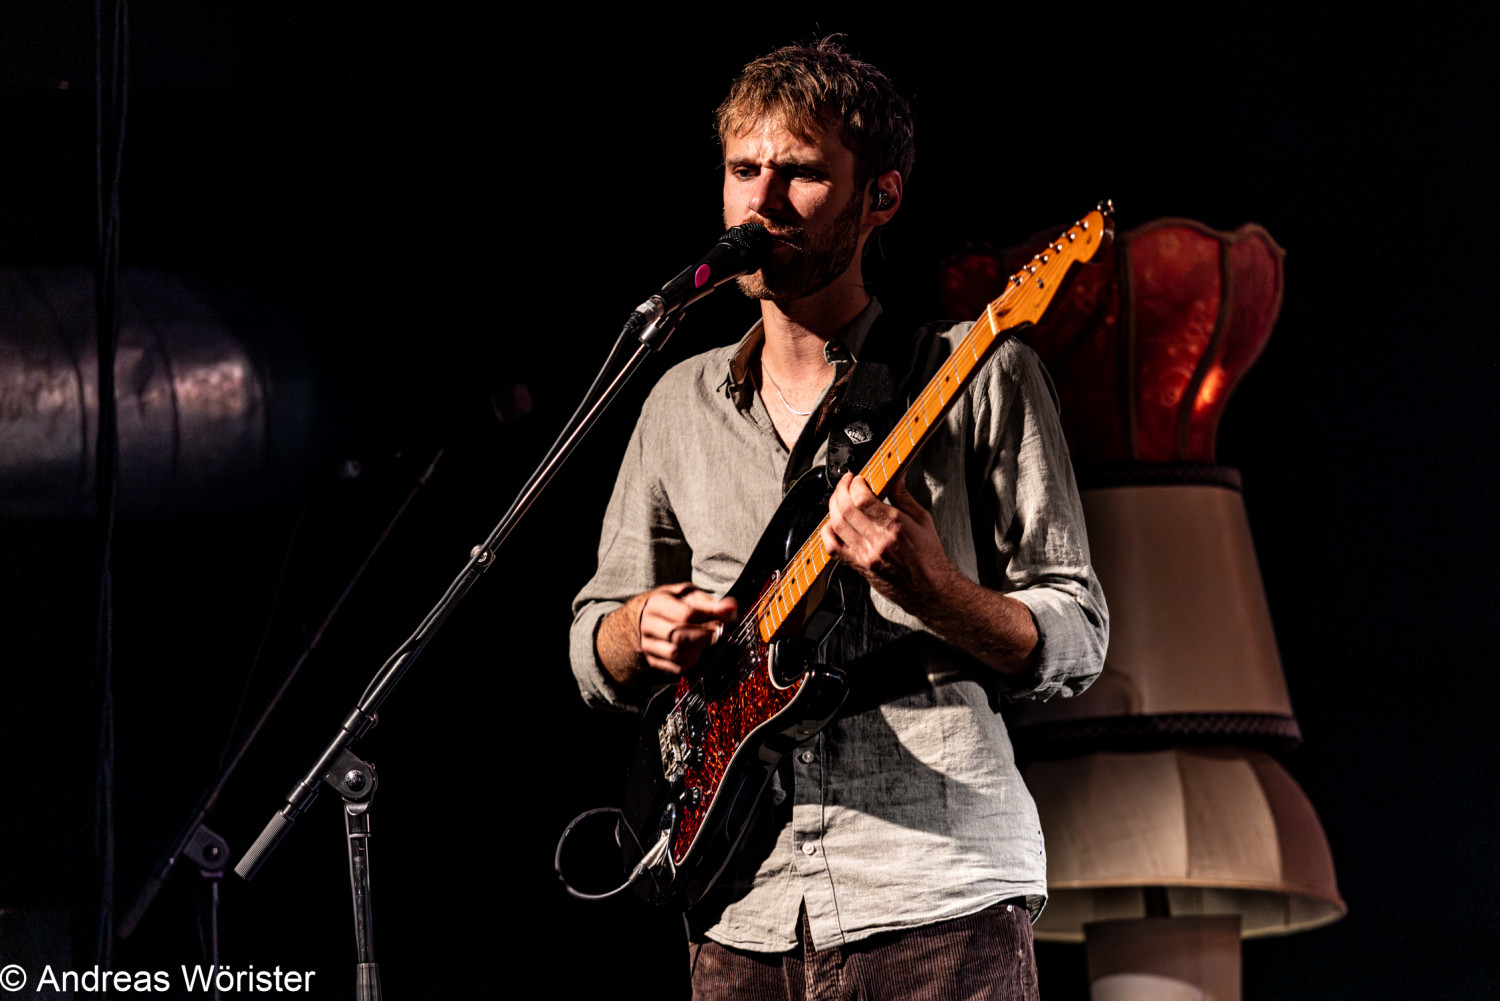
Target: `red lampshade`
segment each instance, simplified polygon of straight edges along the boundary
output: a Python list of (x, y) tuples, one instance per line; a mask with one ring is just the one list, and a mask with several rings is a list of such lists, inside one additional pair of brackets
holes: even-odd
[[(1232, 391), (1264, 347), (1281, 307), (1283, 251), (1261, 227), (1248, 223), (1232, 233), (1218, 232), (1189, 219), (1160, 219), (1118, 236), (1107, 267), (1080, 269), (1043, 324), (1026, 333), (1024, 340), (1038, 352), (1057, 384), (1068, 441), (1080, 473), (1139, 463), (1214, 463), (1216, 428)], [(940, 278), (945, 311), (952, 319), (970, 319), (1003, 289), (1004, 280), (1047, 243), (1041, 235), (1007, 252), (972, 246), (944, 261)]]

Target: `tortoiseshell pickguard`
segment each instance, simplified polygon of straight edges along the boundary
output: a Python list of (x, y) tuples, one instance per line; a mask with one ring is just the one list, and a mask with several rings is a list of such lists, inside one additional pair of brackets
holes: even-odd
[[(694, 686), (703, 694), (706, 725), (700, 739), (693, 744), (701, 751), (701, 758), (686, 769), (684, 783), (686, 790), (698, 790), (700, 795), (695, 805), (690, 798), (680, 801), (678, 825), (671, 849), (674, 862), (680, 865), (686, 857), (714, 802), (735, 753), (751, 733), (781, 712), (796, 696), (805, 682), (801, 680), (782, 690), (771, 685), (766, 665), (767, 648), (757, 642), (756, 649), (750, 652), (751, 670), (739, 684), (705, 685), (699, 678), (691, 681), (684, 677), (678, 681), (676, 699), (680, 704), (689, 697)], [(717, 687), (723, 691), (703, 691)]]

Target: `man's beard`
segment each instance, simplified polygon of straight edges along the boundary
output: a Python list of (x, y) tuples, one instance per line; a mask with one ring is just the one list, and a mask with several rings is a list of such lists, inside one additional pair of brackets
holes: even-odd
[(857, 189), (851, 195), (846, 206), (820, 236), (809, 237), (804, 227), (774, 228), (774, 233), (792, 243), (801, 252), (783, 264), (771, 260), (759, 271), (736, 279), (743, 293), (752, 298), (782, 302), (794, 301), (821, 291), (847, 270), (857, 247), (864, 202)]

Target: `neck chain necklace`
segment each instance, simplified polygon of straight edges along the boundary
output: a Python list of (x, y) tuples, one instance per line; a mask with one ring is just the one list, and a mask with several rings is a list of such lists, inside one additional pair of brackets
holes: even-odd
[(785, 409), (794, 415), (805, 418), (811, 415), (815, 411), (811, 410), (805, 412), (797, 410), (790, 405), (779, 386), (769, 372), (763, 362), (760, 367), (762, 372), (775, 390), (779, 398)]

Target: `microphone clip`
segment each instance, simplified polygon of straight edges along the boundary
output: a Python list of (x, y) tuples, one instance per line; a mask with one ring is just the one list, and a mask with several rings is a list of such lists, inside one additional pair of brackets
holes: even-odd
[(626, 325), (625, 333), (636, 338), (640, 342), (658, 353), (666, 344), (668, 339), (685, 312), (685, 308), (669, 312), (659, 296), (653, 296), (634, 311)]
[(627, 321), (622, 336), (633, 336), (642, 343), (659, 352), (687, 307), (730, 280), (759, 270), (769, 258), (772, 242), (769, 232), (758, 223), (746, 223), (730, 228), (700, 261), (686, 269), (666, 284), (660, 291), (638, 306)]

